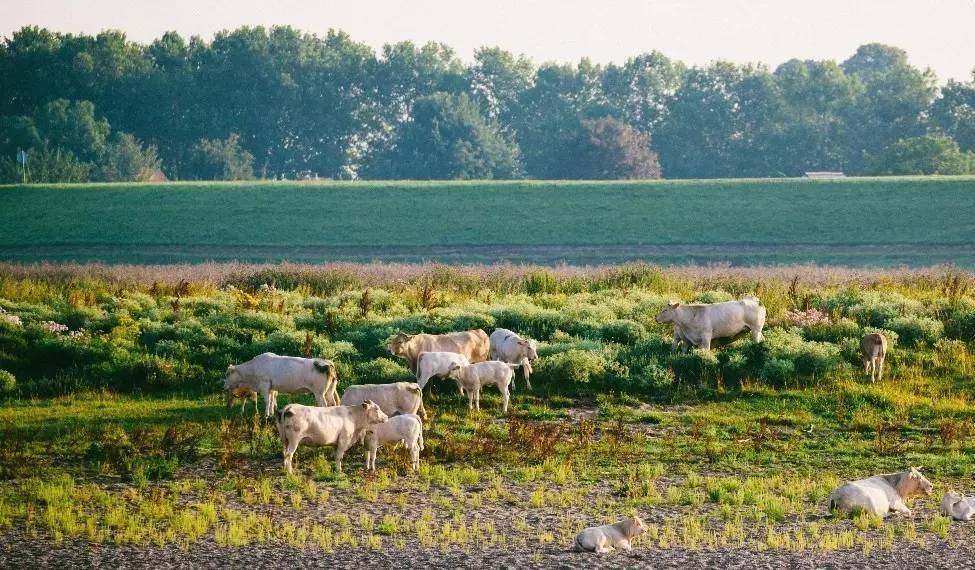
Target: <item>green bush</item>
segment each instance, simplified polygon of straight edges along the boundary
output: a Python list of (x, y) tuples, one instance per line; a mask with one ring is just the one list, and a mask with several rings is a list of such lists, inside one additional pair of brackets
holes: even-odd
[(601, 335), (603, 340), (628, 345), (633, 345), (644, 339), (647, 335), (647, 331), (644, 326), (637, 322), (623, 319), (610, 322), (601, 327)]
[(16, 387), (16, 379), (13, 373), (6, 370), (0, 369), (0, 394), (8, 394), (14, 391)]
[(732, 294), (722, 290), (711, 290), (700, 293), (694, 298), (692, 302), (699, 303), (715, 303), (731, 301), (735, 300), (735, 298)]
[(948, 336), (952, 338), (963, 340), (968, 342), (975, 341), (975, 310), (968, 310), (956, 312), (949, 318), (945, 331)]
[(776, 358), (771, 358), (764, 363), (761, 370), (760, 376), (763, 383), (776, 387), (783, 387), (788, 386), (790, 380), (796, 378), (796, 369), (795, 365), (791, 360)]
[(566, 383), (587, 383), (605, 380), (611, 363), (606, 358), (604, 353), (571, 349), (540, 359), (534, 368), (533, 377), (538, 379), (539, 383), (554, 386)]
[(804, 338), (810, 341), (838, 343), (847, 338), (858, 338), (862, 337), (862, 328), (854, 321), (845, 317), (831, 323), (813, 325), (803, 329), (802, 333)]
[(715, 383), (719, 376), (720, 367), (718, 359), (714, 352), (697, 349), (693, 349), (685, 354), (675, 354), (671, 359), (671, 365), (677, 379), (681, 382), (689, 382), (696, 381), (703, 385)]
[(900, 342), (905, 346), (914, 347), (922, 343), (932, 345), (938, 341), (942, 336), (944, 332), (944, 325), (939, 321), (927, 317), (907, 316), (894, 319), (887, 326), (897, 334)]
[[(356, 364), (353, 368), (354, 380), (348, 384), (366, 383), (371, 384), (379, 384), (403, 381), (415, 381), (415, 378), (403, 361), (383, 357)], [(342, 381), (346, 379), (340, 377)]]

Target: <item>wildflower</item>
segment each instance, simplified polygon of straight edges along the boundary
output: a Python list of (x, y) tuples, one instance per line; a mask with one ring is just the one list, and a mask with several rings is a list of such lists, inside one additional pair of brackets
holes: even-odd
[(41, 325), (42, 328), (48, 332), (54, 334), (59, 334), (64, 333), (69, 331), (69, 327), (65, 325), (52, 321), (44, 321)]

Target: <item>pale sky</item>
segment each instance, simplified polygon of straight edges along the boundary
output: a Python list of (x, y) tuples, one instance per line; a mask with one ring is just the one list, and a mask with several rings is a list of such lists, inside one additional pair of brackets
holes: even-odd
[(132, 39), (146, 43), (168, 30), (210, 38), (216, 31), (250, 25), (288, 24), (309, 32), (324, 34), (330, 27), (346, 31), (356, 40), (379, 48), (385, 43), (403, 40), (445, 42), (467, 61), (479, 46), (498, 46), (530, 57), (535, 61), (576, 61), (584, 55), (598, 62), (621, 61), (630, 56), (655, 49), (692, 65), (722, 59), (738, 62), (764, 62), (774, 66), (790, 58), (844, 60), (863, 43), (882, 42), (906, 49), (914, 65), (933, 68), (942, 82), (950, 78), (969, 80), (975, 63), (975, 0), (484, 0), (477, 2), (462, 0), (187, 0), (145, 1), (137, 0), (0, 0), (0, 35), (5, 36), (25, 25), (40, 25), (57, 31), (94, 33), (105, 28), (121, 29)]

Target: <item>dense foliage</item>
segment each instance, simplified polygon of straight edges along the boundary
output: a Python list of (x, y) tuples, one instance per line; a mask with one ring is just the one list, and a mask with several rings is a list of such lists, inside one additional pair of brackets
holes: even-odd
[[(156, 164), (156, 149), (166, 175), (176, 179), (315, 177), (504, 178), (649, 178), (658, 177), (794, 176), (810, 170), (840, 170), (857, 174), (896, 172), (881, 157), (898, 156), (894, 144), (908, 145), (916, 163), (938, 162), (942, 147), (916, 143), (931, 134), (958, 142), (960, 156), (944, 173), (971, 172), (975, 134), (975, 84), (951, 82), (939, 92), (933, 73), (910, 66), (904, 50), (878, 44), (863, 45), (846, 62), (790, 60), (774, 69), (721, 62), (691, 69), (656, 52), (638, 55), (620, 64), (536, 64), (498, 48), (482, 48), (466, 65), (444, 44), (395, 43), (377, 52), (336, 30), (319, 37), (287, 27), (249, 28), (220, 32), (210, 41), (169, 32), (147, 45), (130, 42), (121, 31), (105, 31), (94, 36), (65, 34), (27, 26), (0, 42), (0, 181), (16, 181), (15, 148), (32, 149), (33, 180), (118, 180), (118, 168), (100, 169), (103, 159), (93, 142), (46, 129), (37, 115), (59, 99), (94, 109), (99, 128), (129, 133), (146, 144), (147, 164)], [(77, 117), (81, 127), (93, 126), (90, 117)], [(909, 172), (932, 170), (913, 166)]]
[[(802, 280), (688, 279), (643, 265), (587, 276), (567, 277), (549, 272), (474, 274), (444, 268), (367, 284), (354, 271), (333, 269), (308, 272), (275, 268), (226, 275), (222, 280), (175, 283), (47, 278), (8, 275), (0, 277), (0, 368), (14, 375), (4, 380), (4, 390), (26, 395), (48, 395), (101, 387), (124, 391), (216, 392), (225, 367), (267, 351), (293, 355), (308, 354), (337, 360), (341, 384), (409, 379), (407, 367), (386, 353), (386, 340), (398, 331), (439, 333), (476, 328), (506, 327), (538, 340), (540, 358), (535, 367), (536, 386), (561, 395), (594, 395), (612, 390), (652, 398), (665, 395), (681, 384), (712, 389), (758, 383), (780, 388), (827, 384), (857, 377), (859, 339), (864, 332), (884, 330), (893, 348), (893, 362), (912, 361), (933, 350), (951, 352), (953, 342), (967, 342), (975, 335), (969, 274), (910, 275), (897, 281), (825, 282), (803, 285)], [(742, 339), (712, 352), (670, 353), (671, 330), (654, 319), (670, 299), (711, 302), (731, 299), (757, 292), (770, 313), (764, 344)]]

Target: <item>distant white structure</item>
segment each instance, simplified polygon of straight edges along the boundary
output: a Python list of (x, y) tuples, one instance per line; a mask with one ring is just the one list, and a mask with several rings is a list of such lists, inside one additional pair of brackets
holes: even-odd
[(844, 178), (846, 177), (845, 173), (841, 172), (823, 171), (811, 171), (803, 173), (805, 178), (821, 179)]

